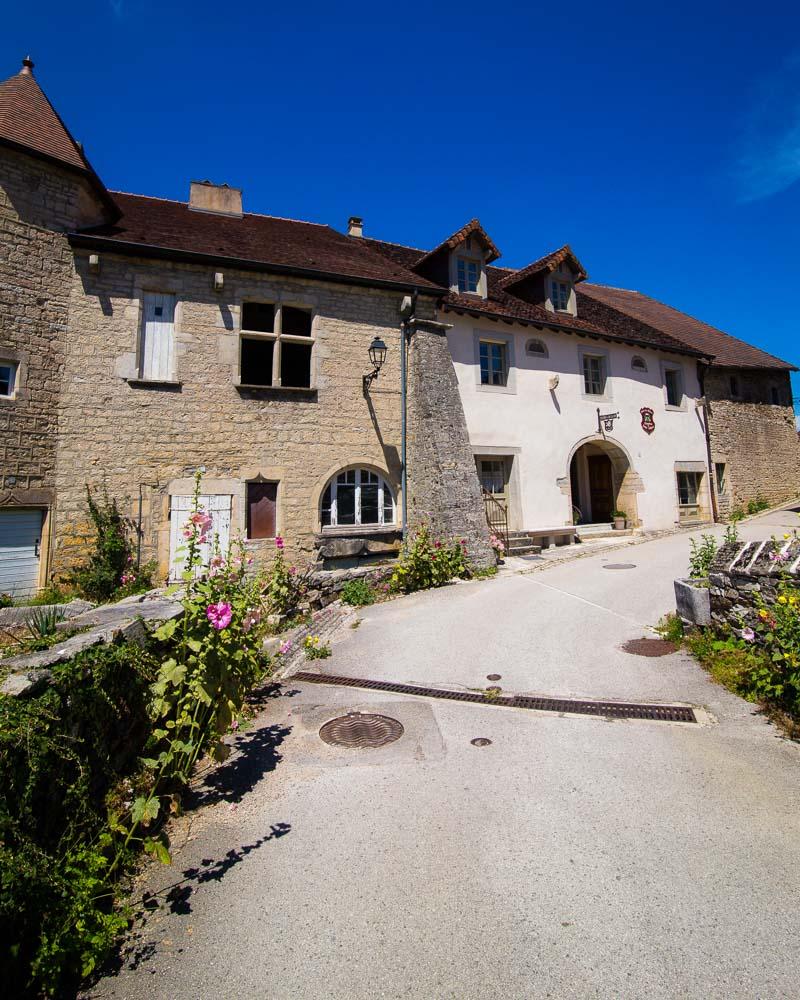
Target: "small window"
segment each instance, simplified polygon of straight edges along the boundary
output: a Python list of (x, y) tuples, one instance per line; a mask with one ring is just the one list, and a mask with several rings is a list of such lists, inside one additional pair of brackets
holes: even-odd
[(695, 472), (677, 472), (679, 503), (681, 507), (697, 507), (701, 473)]
[(311, 310), (288, 306), (283, 306), (281, 312), (281, 336), (300, 336), (309, 338), (312, 334), (312, 314)]
[(275, 305), (256, 302), (247, 302), (242, 304), (242, 312), (241, 327), (243, 331), (266, 333), (273, 333), (275, 320)]
[(254, 386), (272, 386), (273, 360), (275, 341), (258, 338), (241, 337), (241, 357), (240, 368), (242, 384)]
[(730, 392), (733, 397), (740, 397), (740, 387), (739, 378), (734, 375), (730, 375)]
[(667, 405), (671, 407), (680, 408), (683, 403), (683, 395), (682, 374), (680, 370), (671, 368), (664, 369), (664, 376), (666, 391), (666, 397)]
[(351, 469), (338, 474), (328, 484), (323, 494), (320, 513), (322, 527), (394, 525), (395, 521), (395, 504), (391, 489), (381, 476), (368, 469)]
[(478, 287), (480, 278), (480, 266), (478, 262), (459, 257), (457, 261), (457, 271), (458, 291), (463, 292), (474, 293), (478, 291)]
[(719, 463), (715, 463), (715, 472), (717, 493), (723, 496), (726, 492), (726, 464), (717, 462)]
[(584, 390), (587, 395), (596, 395), (601, 396), (605, 395), (607, 378), (605, 356), (599, 355), (583, 354), (583, 363)]
[(781, 405), (781, 396), (779, 388), (775, 386), (771, 386), (770, 391), (771, 404), (775, 405)]
[(640, 356), (634, 356), (631, 362), (631, 366), (632, 370), (645, 373), (649, 370), (644, 359)]
[(569, 283), (555, 280), (551, 282), (551, 298), (554, 310), (559, 311), (567, 311), (569, 306), (570, 288)]
[(269, 539), (276, 537), (277, 482), (251, 482), (246, 484), (246, 527), (248, 539)]
[(9, 397), (14, 396), (17, 366), (16, 363), (0, 361), (0, 397)]
[(273, 304), (246, 301), (242, 304), (241, 323), (240, 385), (261, 387), (278, 386), (290, 388), (310, 388), (312, 384), (312, 365), (314, 341), (312, 309), (286, 305), (278, 308)]
[(481, 385), (506, 386), (508, 374), (507, 355), (507, 344), (481, 340), (479, 348)]
[(539, 357), (548, 357), (548, 351), (546, 345), (541, 340), (535, 339), (530, 339), (526, 345), (526, 353), (529, 355)]
[(158, 382), (170, 381), (174, 379), (174, 323), (175, 297), (169, 294), (153, 293), (145, 293), (143, 299), (142, 334), (140, 349), (140, 367), (139, 376), (142, 380)]

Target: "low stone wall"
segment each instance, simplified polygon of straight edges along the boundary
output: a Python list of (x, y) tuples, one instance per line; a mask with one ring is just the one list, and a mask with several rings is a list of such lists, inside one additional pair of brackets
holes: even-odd
[(326, 570), (320, 570), (313, 573), (309, 576), (309, 588), (307, 600), (311, 610), (317, 610), (327, 606), (338, 598), (347, 582), (357, 579), (363, 579), (371, 586), (377, 588), (384, 584), (392, 574), (394, 567), (390, 565), (373, 567), (356, 567), (348, 569)]
[(783, 575), (788, 574), (800, 583), (800, 540), (793, 536), (790, 540), (768, 540), (723, 546), (718, 552), (709, 574), (712, 624), (729, 624), (737, 628), (755, 623), (756, 618), (756, 595), (760, 594), (768, 603), (775, 599), (778, 585)]

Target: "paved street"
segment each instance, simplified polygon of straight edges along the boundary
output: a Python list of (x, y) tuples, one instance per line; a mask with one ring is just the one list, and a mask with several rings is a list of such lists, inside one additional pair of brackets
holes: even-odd
[[(621, 643), (640, 636), (674, 605), (672, 579), (686, 572), (689, 536), (676, 535), (518, 575), (467, 583), (362, 610), (360, 627), (344, 631), (321, 668), (328, 673), (465, 688), (486, 687), (495, 672), (504, 691), (689, 703), (706, 708), (711, 721), (700, 725), (594, 719), (289, 683), (238, 742), (241, 752), (214, 774), (202, 793), (206, 803), (177, 825), (175, 865), (151, 870), (146, 883), (160, 905), (140, 928), (126, 967), (88, 995), (121, 998), (429, 998), (798, 997), (800, 747), (787, 742), (747, 704), (718, 687), (683, 653), (653, 659), (622, 652)], [(404, 724), (404, 737), (379, 751), (327, 747), (316, 734), (322, 724), (340, 713), (360, 709), (383, 712)], [(743, 525), (742, 536), (756, 539), (797, 526), (797, 514), (785, 511)], [(604, 569), (608, 563), (634, 563), (634, 569)], [(470, 745), (475, 736), (492, 740), (486, 748)]]

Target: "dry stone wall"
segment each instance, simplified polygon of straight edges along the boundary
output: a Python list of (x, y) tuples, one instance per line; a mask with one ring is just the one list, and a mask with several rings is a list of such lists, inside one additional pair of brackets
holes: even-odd
[[(717, 496), (720, 516), (725, 517), (736, 508), (745, 508), (749, 501), (762, 498), (772, 505), (800, 496), (800, 443), (797, 435), (788, 374), (784, 372), (734, 372), (712, 369), (705, 376), (705, 391), (709, 406), (709, 427), (713, 462), (726, 464), (726, 486)], [(731, 376), (737, 380), (741, 398), (731, 398)], [(773, 388), (777, 389), (782, 402), (778, 405), (771, 402)]]
[(756, 595), (761, 595), (768, 604), (774, 602), (780, 580), (787, 576), (797, 580), (800, 567), (800, 539), (793, 535), (789, 540), (766, 540), (723, 545), (717, 554), (709, 574), (711, 613), (712, 623), (740, 628), (744, 625), (757, 625)]

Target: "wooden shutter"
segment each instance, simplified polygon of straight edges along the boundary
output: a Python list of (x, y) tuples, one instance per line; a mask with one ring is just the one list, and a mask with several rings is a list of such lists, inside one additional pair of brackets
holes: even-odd
[[(199, 547), (203, 566), (207, 566), (214, 551), (217, 539), (221, 555), (227, 556), (230, 544), (231, 504), (233, 498), (229, 495), (200, 495), (199, 500), (199, 507), (211, 517), (212, 523), (205, 542)], [(187, 543), (183, 536), (182, 531), (192, 511), (193, 501), (192, 496), (172, 496), (171, 501), (170, 528), (170, 580), (179, 580), (183, 573), (188, 552)]]
[(275, 538), (276, 531), (277, 483), (252, 482), (247, 484), (247, 537), (252, 539)]
[(157, 381), (171, 381), (174, 376), (174, 322), (175, 300), (174, 295), (155, 293), (145, 293), (143, 305), (143, 321), (141, 363), (142, 369), (141, 376), (144, 380)]

